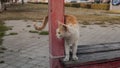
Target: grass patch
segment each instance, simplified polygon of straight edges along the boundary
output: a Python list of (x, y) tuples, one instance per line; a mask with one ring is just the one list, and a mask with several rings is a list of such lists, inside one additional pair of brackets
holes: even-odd
[(40, 34), (38, 35), (48, 35), (50, 33), (47, 31), (42, 31), (38, 33)]
[(33, 30), (28, 31), (31, 33), (38, 33), (40, 32)]
[(36, 33), (40, 35), (48, 35), (50, 33), (47, 31), (42, 31), (40, 32), (35, 30), (31, 30), (28, 32), (32, 33)]
[(4, 47), (2, 46), (0, 46), (0, 53), (4, 53), (4, 50), (8, 50)]
[(7, 35), (18, 35), (18, 33), (14, 32), (12, 32)]
[(0, 32), (0, 37), (4, 36), (6, 34), (4, 32)]
[(82, 24), (85, 25), (89, 25), (91, 24), (87, 21), (83, 21)]
[(27, 25), (27, 27), (31, 27), (31, 25)]
[(4, 47), (0, 47), (0, 50), (8, 50)]
[(5, 26), (4, 24), (6, 24), (2, 21), (0, 21), (0, 46), (2, 43), (3, 39), (2, 39), (4, 35), (5, 37), (5, 31), (9, 30), (10, 28)]
[(2, 60), (1, 62), (0, 60), (0, 64), (2, 64), (6, 62)]
[(80, 27), (85, 28), (88, 26), (83, 25)]

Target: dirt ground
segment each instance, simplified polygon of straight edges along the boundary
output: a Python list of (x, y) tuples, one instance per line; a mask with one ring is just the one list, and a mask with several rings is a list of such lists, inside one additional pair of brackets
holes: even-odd
[[(0, 14), (0, 20), (5, 20), (7, 19), (12, 20), (10, 19), (14, 20), (18, 20), (20, 19), (27, 20), (42, 20), (47, 14), (48, 16), (48, 5), (46, 4), (32, 4), (28, 3), (28, 4), (21, 5), (21, 4), (9, 6), (7, 9), (7, 11), (4, 11), (4, 12)], [(92, 24), (94, 23), (103, 24), (107, 22), (108, 23), (113, 23), (111, 24), (115, 23), (119, 23), (118, 21), (120, 20), (119, 17), (120, 19), (120, 14), (117, 14), (111, 13), (107, 10), (99, 10), (89, 9), (81, 8), (69, 7), (65, 7), (65, 14), (68, 14), (76, 16), (79, 22), (83, 24)]]

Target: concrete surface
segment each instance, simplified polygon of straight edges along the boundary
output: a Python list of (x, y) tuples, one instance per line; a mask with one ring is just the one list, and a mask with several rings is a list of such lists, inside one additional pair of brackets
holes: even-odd
[[(18, 33), (18, 35), (14, 35), (6, 36), (4, 38), (3, 46), (7, 48), (7, 49), (4, 53), (0, 54), (0, 60), (2, 60), (5, 62), (1, 64), (0, 63), (0, 68), (49, 68), (49, 56), (48, 41), (48, 34), (47, 36), (42, 35), (42, 36), (35, 33), (31, 33), (28, 31), (33, 30), (34, 30), (33, 26), (32, 26), (32, 22), (30, 21), (25, 21), (21, 20), (15, 21), (17, 20), (13, 20), (9, 21), (5, 21), (6, 25), (12, 27), (13, 27), (13, 29), (6, 32), (6, 34), (13, 33), (13, 32)], [(30, 25), (31, 27), (27, 27), (27, 25)]]
[[(36, 33), (30, 33), (29, 31), (34, 29), (32, 25), (32, 21), (16, 20), (7, 20), (9, 21), (5, 21), (7, 27), (8, 26), (13, 27), (12, 30), (7, 31), (6, 34), (8, 34), (12, 32), (15, 32), (19, 34), (15, 35), (11, 35), (7, 36), (4, 37), (3, 46), (7, 48), (8, 49), (3, 52), (5, 53), (0, 53), (0, 61), (5, 61), (2, 63), (0, 63), (0, 68), (49, 68), (49, 40), (48, 35), (39, 35)], [(93, 25), (80, 25), (80, 38), (79, 45), (92, 44), (104, 43), (115, 42), (119, 42), (120, 40), (120, 25), (116, 24), (117, 25), (109, 25), (106, 27), (107, 26)], [(32, 27), (27, 27), (29, 25)], [(48, 30), (48, 28), (44, 29), (47, 30)]]

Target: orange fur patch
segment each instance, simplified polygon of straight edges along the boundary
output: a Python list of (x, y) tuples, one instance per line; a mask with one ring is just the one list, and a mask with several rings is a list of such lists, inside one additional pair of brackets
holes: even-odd
[(66, 25), (70, 24), (74, 24), (72, 25), (77, 24), (77, 20), (75, 16), (69, 15), (65, 15), (65, 23)]
[[(76, 25), (78, 23), (76, 17), (75, 17), (71, 15), (65, 15), (64, 18), (65, 18), (64, 21), (65, 19), (64, 24), (67, 25), (71, 26), (71, 27)], [(59, 26), (58, 24), (58, 26), (59, 32), (63, 33), (61, 32), (66, 32), (67, 31), (67, 27), (66, 27), (61, 23), (58, 21)]]

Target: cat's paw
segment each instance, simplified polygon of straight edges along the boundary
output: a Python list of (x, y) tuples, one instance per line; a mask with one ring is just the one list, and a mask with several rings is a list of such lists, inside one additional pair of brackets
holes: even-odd
[(77, 62), (78, 58), (77, 56), (73, 56), (72, 58), (75, 62), (76, 60)]
[(66, 57), (62, 60), (65, 61), (69, 61), (69, 57)]

